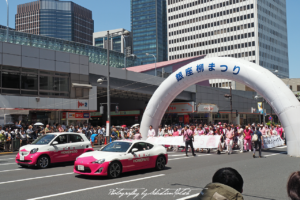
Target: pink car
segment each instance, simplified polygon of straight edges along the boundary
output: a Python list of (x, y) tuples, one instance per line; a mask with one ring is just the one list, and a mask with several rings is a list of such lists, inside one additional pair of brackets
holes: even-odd
[(76, 133), (72, 133), (67, 132), (63, 133), (50, 133), (42, 136), (35, 140), (32, 144), (21, 147), (18, 154), (17, 154), (15, 159), (16, 163), (23, 167), (30, 166), (36, 166), (40, 168), (46, 168), (52, 163), (64, 162), (73, 161), (80, 155), (86, 152), (90, 151), (94, 151), (89, 141), (84, 134)]
[(126, 172), (150, 168), (155, 168), (158, 170), (164, 169), (168, 161), (168, 155), (165, 148), (161, 145), (151, 143), (139, 140), (118, 140), (109, 144), (100, 150), (98, 151), (88, 152), (81, 155), (76, 159), (74, 166), (74, 172), (78, 174), (86, 175), (101, 176), (107, 176), (111, 178), (115, 178), (120, 177), (121, 173)]

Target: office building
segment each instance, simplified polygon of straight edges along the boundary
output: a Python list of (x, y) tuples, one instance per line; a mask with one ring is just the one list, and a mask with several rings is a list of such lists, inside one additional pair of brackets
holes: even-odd
[(92, 11), (82, 7), (81, 6), (70, 1), (48, 0), (40, 0), (32, 2), (18, 5), (17, 9), (17, 13), (15, 17), (16, 30), (22, 32), (51, 37), (58, 38), (66, 40), (78, 42), (87, 44), (92, 45), (92, 41), (94, 29), (94, 22), (92, 18)]
[[(121, 35), (127, 30), (120, 28), (122, 29), (109, 30), (109, 34), (111, 35), (109, 45), (109, 49), (115, 51), (122, 53), (125, 53), (126, 51), (126, 55), (127, 57), (131, 55), (132, 53), (132, 33), (130, 32), (131, 33), (127, 36)], [(99, 47), (107, 49), (107, 44), (108, 46), (107, 39), (107, 31), (100, 31), (102, 32), (97, 32), (93, 33), (93, 46)], [(126, 50), (125, 51), (125, 47), (126, 45)], [(124, 42), (124, 38), (125, 36), (125, 40)], [(125, 43), (126, 40), (126, 44)]]
[[(285, 78), (289, 77), (288, 47), (287, 40), (286, 0), (189, 0), (168, 0), (167, 10), (168, 22), (168, 59), (171, 60), (194, 56), (205, 55), (209, 57), (234, 57), (247, 60), (258, 64), (273, 72), (278, 72), (275, 74), (281, 78)], [(225, 80), (210, 80), (211, 86), (216, 87), (229, 88), (231, 81)], [(232, 86), (237, 85), (233, 82)]]
[[(167, 29), (166, 6), (166, 0), (131, 0), (131, 29), (133, 36), (133, 54), (137, 55), (143, 62), (144, 64), (148, 64), (156, 62), (152, 54), (156, 57), (157, 62), (164, 61), (168, 60), (167, 53)], [(147, 56), (146, 53), (151, 54)]]

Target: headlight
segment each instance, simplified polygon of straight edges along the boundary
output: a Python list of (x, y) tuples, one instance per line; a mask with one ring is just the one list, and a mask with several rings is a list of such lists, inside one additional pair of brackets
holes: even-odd
[(92, 164), (101, 164), (105, 162), (105, 159), (98, 159), (100, 160), (93, 161)]
[(38, 148), (35, 148), (31, 150), (30, 153), (31, 154), (35, 154), (38, 150)]

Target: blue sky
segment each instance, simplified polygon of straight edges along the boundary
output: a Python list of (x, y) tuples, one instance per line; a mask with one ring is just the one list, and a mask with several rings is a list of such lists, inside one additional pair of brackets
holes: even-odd
[[(93, 18), (95, 22), (95, 32), (107, 30), (120, 28), (124, 28), (130, 30), (130, 0), (74, 0), (72, 1), (88, 9), (92, 10), (93, 14)], [(300, 28), (299, 24), (300, 16), (299, 12), (300, 4), (300, 0), (287, 0), (287, 11), (288, 33), (289, 60), (290, 72), (290, 78), (300, 78), (300, 64), (297, 60), (300, 56), (299, 50), (300, 44), (300, 36), (299, 38)], [(10, 4), (10, 27), (15, 27), (15, 15), (17, 11), (17, 5), (20, 4), (30, 2), (30, 0), (8, 0)], [(6, 4), (5, 0), (0, 0), (0, 25), (6, 25)]]

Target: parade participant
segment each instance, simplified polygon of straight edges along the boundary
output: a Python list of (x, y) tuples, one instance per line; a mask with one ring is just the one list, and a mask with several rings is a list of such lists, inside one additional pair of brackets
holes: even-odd
[[(221, 140), (223, 138), (221, 137), (219, 142), (217, 150), (217, 154), (221, 154), (222, 150), (223, 152)], [(222, 135), (219, 128), (218, 127), (215, 133), (216, 135), (220, 135), (221, 136)]]
[[(173, 136), (176, 137), (174, 136), (179, 136), (180, 135), (179, 132), (175, 126)], [(173, 145), (173, 151), (178, 151), (178, 147), (180, 146), (176, 145)]]
[(238, 132), (237, 130), (238, 134), (238, 142), (239, 140), (238, 144), (239, 142), (240, 152), (243, 153), (244, 141), (244, 130), (239, 124)]
[(276, 127), (276, 130), (278, 134), (281, 138), (282, 139), (284, 140), (283, 135), (283, 129), (279, 123)]
[(170, 137), (171, 136), (172, 136), (174, 131), (172, 130), (170, 126), (169, 125), (167, 130)]
[(158, 130), (158, 135), (159, 137), (163, 137), (164, 136), (164, 132), (160, 126)]
[(265, 134), (266, 136), (270, 136), (270, 130), (268, 126), (269, 125), (265, 125)]
[(121, 128), (120, 133), (121, 140), (122, 139), (126, 139), (125, 136), (124, 128)]
[(271, 135), (278, 135), (276, 128), (275, 129), (274, 125), (271, 126), (271, 131), (269, 131), (273, 134)]
[(262, 158), (261, 151), (263, 144), (263, 138), (262, 134), (259, 130), (259, 127), (257, 127), (253, 134), (252, 139), (253, 143), (254, 141), (253, 154), (253, 158), (255, 158), (255, 153), (258, 146), (259, 155), (259, 158)]
[(112, 141), (117, 140), (118, 139), (118, 135), (115, 128), (113, 128), (111, 133), (111, 137)]
[(188, 150), (188, 146), (190, 146), (192, 150), (192, 155), (195, 156), (197, 155), (194, 152), (193, 144), (194, 138), (192, 128), (189, 129), (188, 130), (186, 125), (183, 137), (183, 139), (185, 142), (185, 148), (186, 156), (188, 156), (187, 152)]
[(232, 127), (228, 125), (227, 127), (226, 136), (226, 142), (228, 155), (230, 155), (232, 152), (233, 139), (234, 135), (234, 129), (230, 128)]
[(134, 139), (137, 140), (141, 140), (142, 137), (139, 131), (137, 131), (134, 136)]
[(244, 150), (252, 152), (251, 151), (251, 131), (248, 126), (246, 126), (244, 132)]
[(156, 135), (155, 130), (154, 130), (152, 125), (150, 125), (149, 128), (148, 133), (148, 137), (155, 137)]

